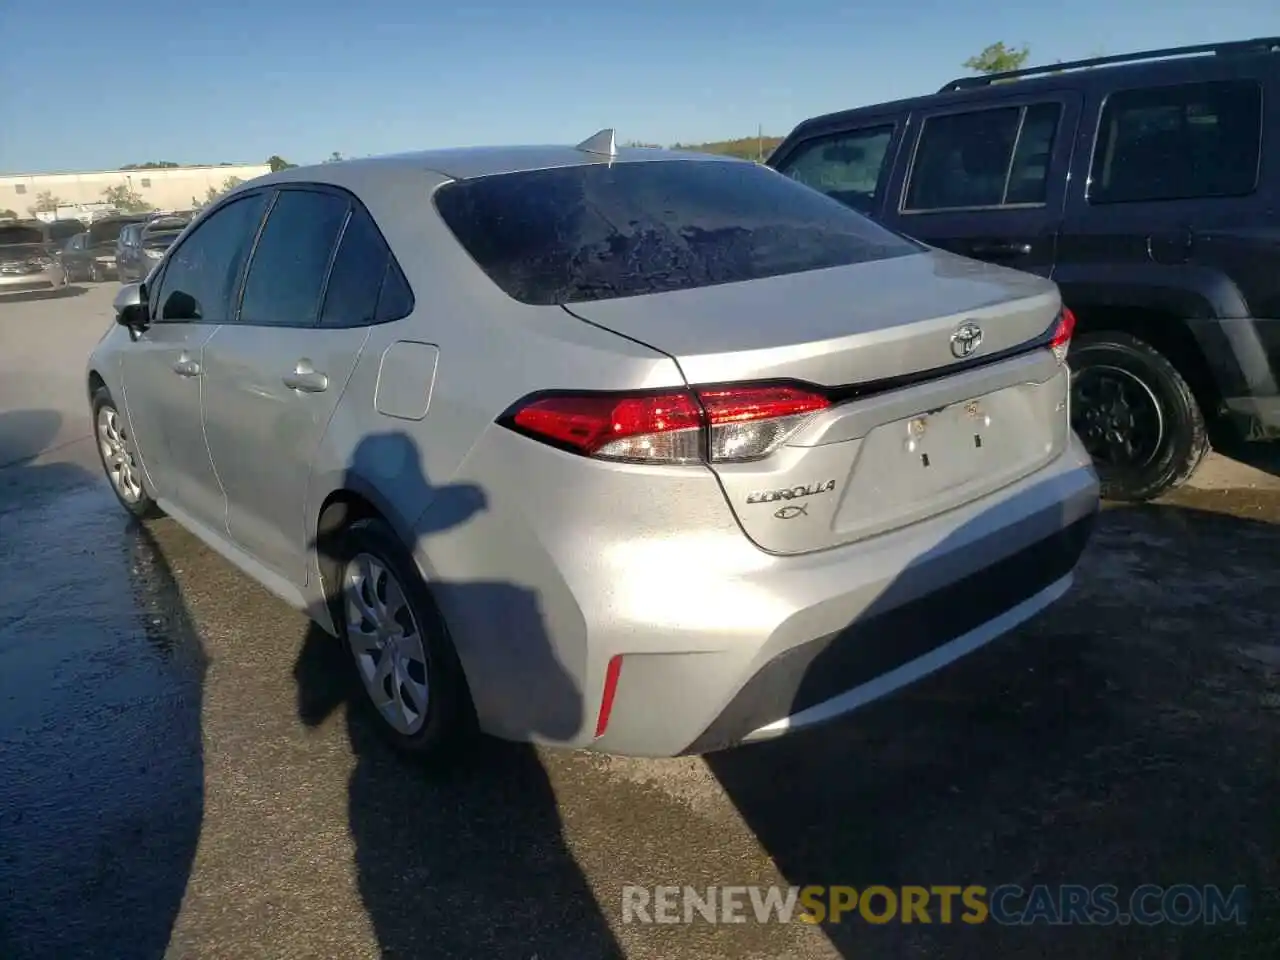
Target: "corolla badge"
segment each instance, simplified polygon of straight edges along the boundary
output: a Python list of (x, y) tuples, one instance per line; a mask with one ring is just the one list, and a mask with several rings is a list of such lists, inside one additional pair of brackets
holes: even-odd
[(950, 349), (954, 356), (960, 360), (974, 353), (983, 341), (983, 332), (980, 326), (972, 321), (966, 321), (958, 326), (950, 336)]
[(829, 492), (835, 489), (835, 479), (786, 488), (754, 491), (749, 494), (746, 501), (748, 504), (767, 503), (781, 501), (787, 501)]

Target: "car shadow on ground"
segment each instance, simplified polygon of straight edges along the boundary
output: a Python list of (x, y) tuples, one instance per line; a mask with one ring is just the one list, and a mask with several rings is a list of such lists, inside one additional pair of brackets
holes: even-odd
[[(343, 706), (355, 767), (349, 782), (349, 819), (359, 891), (384, 957), (572, 956), (589, 960), (622, 955), (592, 892), (566, 841), (557, 803), (548, 775), (532, 745), (479, 738), (465, 756), (436, 771), (392, 751), (378, 732), (346, 647), (315, 625), (308, 632), (295, 666), (299, 718), (314, 727)], [(547, 637), (536, 593), (513, 584), (498, 582), (431, 582), (432, 594), (443, 610), (492, 611), (486, 621), (495, 629), (472, 654), (508, 663), (518, 736), (568, 737), (582, 723), (583, 699)], [(432, 506), (430, 537), (457, 525), (484, 508), (483, 494), (458, 483), (434, 489), (422, 473), (418, 448), (405, 433), (388, 433), (365, 438), (352, 461), (370, 469), (392, 464), (397, 486), (416, 488), (408, 501)], [(336, 553), (321, 540), (317, 549)]]
[[(931, 896), (929, 922), (904, 923), (900, 898), (894, 906), (881, 892), (823, 927), (841, 957), (906, 956), (1064, 958), (1162, 956), (1258, 958), (1280, 956), (1280, 869), (1273, 852), (1280, 847), (1280, 762), (1280, 599), (1275, 588), (1280, 527), (1173, 505), (1105, 509), (1071, 593), (1025, 627), (942, 672), (835, 723), (773, 742), (708, 755), (705, 760), (788, 884), (887, 888), (899, 896), (903, 886), (1048, 886), (1116, 884), (1122, 911), (1132, 890), (1142, 884), (1249, 887), (1248, 925), (1052, 926), (1045, 918), (1026, 926), (968, 922), (957, 891), (950, 923), (943, 922), (938, 895)], [(1027, 900), (1006, 900), (1014, 919)]]
[[(204, 796), (201, 712), (205, 656), (168, 565), (149, 528), (125, 517), (101, 478), (75, 464), (26, 462), (0, 469), (0, 695), (0, 955), (9, 960), (27, 957), (158, 957), (164, 955), (185, 892), (201, 830)], [(22, 411), (0, 415), (0, 438), (18, 432), (25, 444), (41, 450), (56, 434), (61, 417), (51, 411)]]
[(34, 291), (0, 296), (0, 310), (7, 304), (27, 303), (48, 300), (79, 297), (88, 292), (82, 285), (69, 285), (59, 290), (41, 291)]
[(1223, 443), (1218, 449), (1220, 453), (1243, 464), (1280, 478), (1280, 440), (1274, 440), (1249, 443), (1237, 442)]

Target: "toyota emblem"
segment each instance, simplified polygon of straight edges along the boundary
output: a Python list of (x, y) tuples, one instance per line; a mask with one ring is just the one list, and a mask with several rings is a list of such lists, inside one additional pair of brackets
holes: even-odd
[(952, 334), (950, 340), (951, 351), (956, 358), (963, 359), (973, 354), (981, 344), (983, 339), (983, 331), (979, 325), (971, 321), (966, 321), (956, 328)]

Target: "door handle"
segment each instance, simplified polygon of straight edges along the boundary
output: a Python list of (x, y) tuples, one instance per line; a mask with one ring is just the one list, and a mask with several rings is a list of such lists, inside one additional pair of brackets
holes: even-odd
[(197, 361), (190, 359), (181, 359), (173, 364), (173, 371), (181, 376), (188, 377), (195, 377), (200, 375), (200, 366)]
[(310, 361), (304, 358), (298, 361), (294, 370), (282, 377), (283, 383), (289, 388), (300, 392), (315, 393), (326, 391), (328, 387), (328, 379), (327, 375), (314, 369)]
[(976, 243), (971, 248), (972, 255), (979, 257), (994, 257), (998, 258), (1026, 256), (1032, 252), (1032, 244), (1025, 242), (1017, 242), (1008, 241), (1004, 242)]

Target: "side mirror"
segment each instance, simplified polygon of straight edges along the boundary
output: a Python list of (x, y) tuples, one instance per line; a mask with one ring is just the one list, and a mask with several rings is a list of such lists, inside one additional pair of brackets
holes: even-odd
[(143, 285), (139, 283), (130, 283), (122, 286), (115, 297), (113, 305), (117, 323), (127, 328), (135, 338), (149, 326), (149, 320), (147, 302)]

